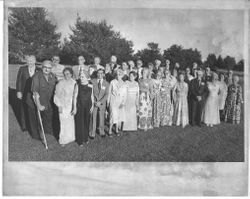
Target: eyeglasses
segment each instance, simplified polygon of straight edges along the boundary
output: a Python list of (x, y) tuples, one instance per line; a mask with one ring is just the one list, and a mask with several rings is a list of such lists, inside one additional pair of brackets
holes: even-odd
[(52, 69), (52, 67), (51, 66), (47, 67), (49, 66), (44, 66), (41, 68), (48, 69)]

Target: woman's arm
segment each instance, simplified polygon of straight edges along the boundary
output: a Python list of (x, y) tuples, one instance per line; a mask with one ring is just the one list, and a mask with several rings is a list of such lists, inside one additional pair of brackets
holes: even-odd
[(76, 82), (74, 86), (73, 97), (73, 108), (71, 114), (74, 115), (76, 114), (77, 110), (77, 102), (78, 90), (78, 86)]

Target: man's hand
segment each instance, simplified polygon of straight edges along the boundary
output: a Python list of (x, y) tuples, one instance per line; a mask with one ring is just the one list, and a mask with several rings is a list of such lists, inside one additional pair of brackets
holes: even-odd
[(198, 101), (201, 101), (202, 99), (202, 97), (201, 96), (197, 96)]
[(75, 108), (71, 111), (71, 115), (75, 115), (77, 113), (77, 109)]
[(59, 113), (62, 113), (63, 111), (63, 109), (60, 105), (58, 108)]
[(44, 111), (45, 110), (45, 106), (40, 105), (38, 108), (40, 111)]
[(17, 92), (17, 97), (18, 99), (22, 99), (22, 93), (21, 92)]
[(101, 106), (101, 102), (96, 102), (96, 106), (99, 107)]
[(93, 107), (94, 109), (93, 105), (90, 109), (90, 113), (94, 112), (93, 111)]

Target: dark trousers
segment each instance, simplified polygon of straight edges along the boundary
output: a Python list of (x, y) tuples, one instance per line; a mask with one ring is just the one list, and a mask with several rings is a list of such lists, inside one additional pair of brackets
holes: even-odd
[(220, 120), (223, 121), (225, 120), (225, 117), (224, 110), (221, 110), (219, 111), (220, 115)]
[(28, 119), (29, 123), (28, 130), (32, 138), (40, 140), (41, 139), (40, 136), (39, 132), (38, 119), (37, 110), (34, 108), (32, 108), (28, 106), (27, 111), (28, 109)]
[(26, 103), (22, 100), (19, 100), (20, 104), (20, 122), (21, 128), (22, 130), (26, 130), (28, 125), (27, 126), (28, 122), (28, 114), (27, 107)]
[[(28, 129), (32, 138), (40, 140), (41, 139), (40, 134), (41, 136), (41, 128), (39, 120), (38, 115), (37, 109), (35, 108), (28, 107), (29, 129), (28, 127)], [(46, 134), (53, 134), (52, 123), (52, 110), (50, 109), (48, 109), (44, 111), (40, 111), (42, 121), (43, 125), (44, 131)]]
[(53, 135), (53, 131), (52, 124), (53, 119), (52, 115), (53, 117), (53, 112), (51, 108), (48, 109), (44, 111), (40, 111), (43, 125), (44, 131), (46, 134), (50, 134)]
[(189, 120), (189, 124), (193, 123), (192, 122), (192, 101), (190, 95), (188, 95), (188, 110)]
[(60, 125), (59, 114), (58, 107), (54, 104), (52, 104), (52, 108), (53, 112), (52, 117), (53, 118), (52, 121), (52, 125), (54, 137), (58, 140), (59, 140), (60, 129)]
[(194, 125), (192, 126), (196, 125), (201, 126), (201, 117), (204, 103), (202, 99), (201, 101), (192, 100), (192, 106), (191, 121), (191, 125)]
[(90, 125), (90, 120), (91, 116), (90, 111), (91, 106), (85, 106), (83, 107), (78, 107), (76, 116), (75, 117), (75, 122), (76, 132), (75, 130), (76, 136), (76, 143), (80, 145), (84, 143), (82, 142), (87, 142), (89, 137)]

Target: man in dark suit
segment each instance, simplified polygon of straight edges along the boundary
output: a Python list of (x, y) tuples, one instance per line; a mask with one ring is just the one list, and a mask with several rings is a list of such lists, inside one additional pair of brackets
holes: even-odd
[(31, 55), (32, 56), (27, 56), (27, 65), (23, 66), (20, 67), (18, 71), (16, 82), (16, 85), (17, 97), (20, 101), (20, 120), (22, 132), (28, 130), (28, 115), (26, 103), (26, 99), (29, 92), (31, 88), (32, 76), (37, 72), (36, 65), (35, 67), (36, 60), (35, 56)]
[(190, 85), (190, 92), (191, 110), (191, 124), (192, 126), (196, 125), (201, 126), (201, 117), (204, 104), (205, 100), (207, 96), (208, 90), (207, 92), (207, 87), (205, 83), (202, 79), (203, 75), (203, 71), (199, 70), (197, 72), (197, 78), (191, 80)]
[(32, 138), (40, 140), (41, 139), (40, 134), (39, 122), (37, 113), (37, 109), (40, 111), (43, 124), (43, 126), (45, 133), (49, 134), (53, 134), (52, 122), (53, 118), (52, 100), (56, 83), (56, 77), (55, 75), (51, 73), (52, 67), (52, 62), (47, 60), (43, 62), (42, 67), (42, 71), (37, 72), (33, 77), (32, 80), (31, 91), (28, 96), (26, 100), (28, 107), (29, 121), (31, 129), (31, 134)]
[(206, 67), (205, 70), (205, 74), (204, 79), (206, 83), (208, 82), (212, 82), (212, 76), (210, 67)]
[(104, 137), (105, 137), (104, 126), (105, 115), (107, 98), (108, 96), (109, 87), (109, 83), (104, 79), (104, 71), (103, 69), (99, 69), (98, 71), (97, 69), (97, 79), (93, 79), (92, 81), (93, 87), (94, 103), (93, 114), (92, 128), (91, 130), (90, 137), (93, 138), (95, 137), (97, 122), (97, 115), (99, 112), (99, 131), (101, 136)]

